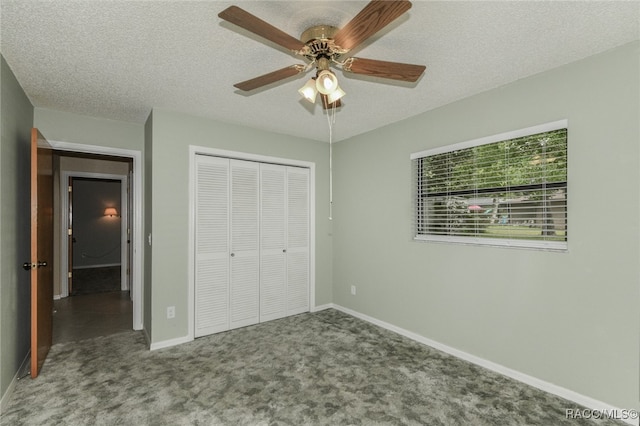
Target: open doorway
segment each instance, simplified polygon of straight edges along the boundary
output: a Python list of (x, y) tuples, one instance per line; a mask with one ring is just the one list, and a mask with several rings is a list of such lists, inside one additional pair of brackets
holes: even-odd
[(133, 216), (132, 189), (133, 163), (131, 158), (72, 152), (56, 152), (54, 167), (59, 185), (58, 193), (54, 195), (57, 228), (54, 232), (60, 248), (56, 262), (59, 272), (54, 287), (56, 298), (54, 305), (54, 343), (70, 342), (135, 329), (133, 280), (134, 260), (132, 241)]
[(62, 289), (61, 293), (71, 295), (93, 294), (103, 292), (128, 291), (130, 287), (129, 246), (127, 236), (129, 232), (128, 185), (127, 175), (115, 175), (67, 171), (63, 171), (63, 180), (68, 181), (67, 217), (68, 255), (67, 288)]

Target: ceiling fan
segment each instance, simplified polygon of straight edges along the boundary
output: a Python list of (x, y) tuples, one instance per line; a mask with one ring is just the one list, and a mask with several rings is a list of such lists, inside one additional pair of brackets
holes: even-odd
[(416, 82), (427, 68), (423, 65), (418, 65), (353, 57), (348, 57), (348, 53), (411, 8), (411, 2), (407, 0), (373, 0), (368, 4), (342, 28), (325, 25), (318, 25), (309, 28), (297, 39), (237, 6), (232, 6), (219, 13), (219, 17), (289, 50), (295, 55), (305, 58), (309, 63), (292, 65), (233, 85), (243, 91), (250, 91), (307, 71), (315, 66), (317, 74), (298, 91), (313, 104), (319, 92), (324, 109), (342, 106), (340, 99), (346, 94), (338, 85), (337, 78), (329, 67), (338, 65), (343, 71), (365, 75), (410, 82)]

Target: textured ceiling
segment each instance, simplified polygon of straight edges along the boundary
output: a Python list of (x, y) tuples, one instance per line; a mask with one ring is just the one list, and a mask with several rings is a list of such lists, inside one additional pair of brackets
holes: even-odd
[[(154, 106), (275, 132), (325, 141), (329, 140), (326, 115), (318, 103), (314, 107), (301, 99), (297, 91), (312, 74), (300, 75), (248, 94), (237, 91), (232, 84), (302, 61), (282, 49), (216, 17), (218, 13), (233, 3), (297, 38), (308, 27), (322, 23), (342, 27), (366, 5), (367, 1), (250, 1), (223, 2), (213, 1), (0, 1), (0, 50), (35, 106), (112, 119), (143, 123)], [(411, 84), (336, 72), (347, 95), (336, 115), (334, 141), (357, 135), (443, 105), (588, 56), (640, 38), (640, 2), (535, 1), (490, 2), (416, 1), (408, 12), (352, 52), (359, 57), (427, 65), (426, 73), (417, 83)]]

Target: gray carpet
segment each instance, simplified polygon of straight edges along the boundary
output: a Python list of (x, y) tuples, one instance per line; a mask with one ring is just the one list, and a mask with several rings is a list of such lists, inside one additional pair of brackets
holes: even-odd
[(300, 315), (198, 339), (190, 344), (149, 352), (140, 332), (128, 332), (71, 343), (54, 344), (39, 378), (19, 381), (11, 402), (1, 421), (3, 425), (332, 425), (534, 425), (623, 424), (611, 421), (567, 420), (564, 409), (577, 408), (575, 404), (453, 357), (334, 310)]

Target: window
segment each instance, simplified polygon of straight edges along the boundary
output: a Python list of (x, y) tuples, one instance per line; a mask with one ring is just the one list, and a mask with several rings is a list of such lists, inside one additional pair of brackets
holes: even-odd
[(567, 249), (567, 120), (412, 154), (415, 184), (415, 240), (439, 241), (561, 250)]

